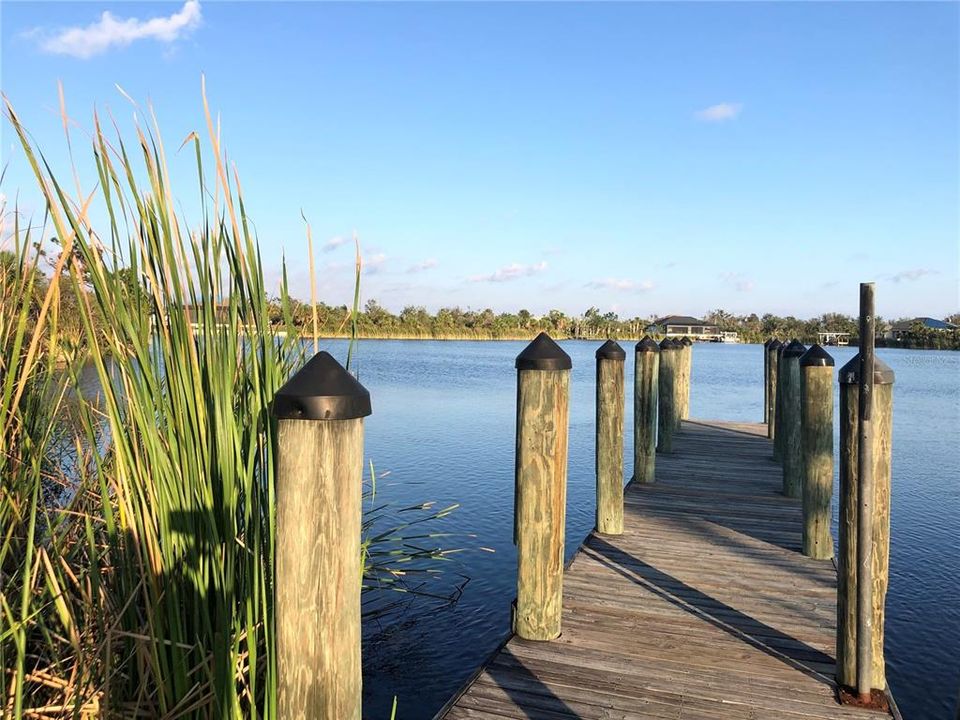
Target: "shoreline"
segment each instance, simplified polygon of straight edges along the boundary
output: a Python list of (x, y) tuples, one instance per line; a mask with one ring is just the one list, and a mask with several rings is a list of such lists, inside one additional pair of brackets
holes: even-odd
[[(479, 342), (530, 341), (541, 331), (537, 330), (529, 334), (523, 334), (492, 336), (430, 335), (402, 335), (398, 334), (378, 335), (360, 334), (356, 336), (356, 340), (422, 341), (475, 341)], [(621, 338), (604, 336), (590, 337), (576, 337), (568, 335), (550, 335), (556, 341), (602, 342), (609, 339), (624, 343), (634, 343), (643, 338)], [(919, 346), (900, 344), (888, 344), (879, 339), (875, 347), (882, 349), (950, 351), (955, 353), (959, 348)], [(695, 341), (697, 345), (763, 345), (763, 340), (732, 343)], [(317, 340), (351, 340), (350, 336), (345, 334), (319, 334)], [(308, 341), (313, 339), (312, 334), (298, 334), (299, 340)], [(801, 341), (808, 347), (816, 343), (814, 341)], [(839, 347), (834, 345), (824, 345), (823, 348), (834, 348)], [(857, 348), (856, 343), (851, 343), (846, 347)]]

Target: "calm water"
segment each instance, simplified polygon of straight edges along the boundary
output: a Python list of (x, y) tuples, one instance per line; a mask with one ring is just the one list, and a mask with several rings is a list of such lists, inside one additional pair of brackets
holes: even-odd
[[(378, 500), (401, 506), (429, 500), (462, 506), (432, 529), (456, 533), (445, 544), (466, 550), (434, 584), (438, 593), (450, 588), (460, 572), (470, 578), (459, 602), (377, 635), (365, 650), (365, 715), (372, 718), (388, 717), (393, 695), (398, 697), (401, 718), (430, 718), (498, 644), (508, 630), (510, 604), (515, 594), (515, 552), (512, 539), (515, 372), (512, 362), (525, 343), (486, 342), (361, 341), (357, 371), (373, 398), (374, 414), (367, 423), (367, 454), (376, 464), (378, 474), (390, 470), (378, 487)], [(879, 354), (896, 372), (893, 474), (891, 576), (887, 605), (887, 652), (889, 681), (906, 719), (952, 719), (960, 673), (960, 353), (880, 349)], [(762, 348), (756, 345), (697, 345), (694, 350), (691, 416), (756, 422), (762, 419)], [(594, 352), (599, 342), (563, 342), (573, 361), (566, 544), (569, 557), (592, 527), (594, 507)], [(838, 368), (856, 353), (853, 348), (833, 348)], [(628, 398), (632, 384), (632, 352), (627, 355)], [(625, 446), (625, 473), (632, 472), (632, 451)], [(331, 343), (337, 357), (345, 356), (345, 345)], [(631, 406), (627, 403), (627, 428), (632, 427)]]

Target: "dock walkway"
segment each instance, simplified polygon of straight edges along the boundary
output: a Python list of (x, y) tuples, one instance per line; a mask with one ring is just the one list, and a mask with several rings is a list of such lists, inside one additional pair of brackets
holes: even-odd
[(801, 503), (782, 496), (779, 464), (772, 463), (764, 425), (708, 421), (685, 421), (674, 439), (673, 455), (658, 455), (655, 485), (630, 484), (625, 497), (625, 533), (620, 536), (590, 535), (566, 572), (563, 589), (563, 634), (553, 642), (531, 642), (512, 637), (438, 717), (459, 720), (522, 718), (530, 720), (660, 718), (701, 720), (878, 718), (881, 714), (840, 706), (835, 699), (834, 666), (836, 571), (832, 562), (811, 560), (800, 555)]

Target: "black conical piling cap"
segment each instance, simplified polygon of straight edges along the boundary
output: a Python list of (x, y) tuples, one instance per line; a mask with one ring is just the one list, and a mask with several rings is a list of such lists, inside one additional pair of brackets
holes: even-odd
[(834, 367), (835, 363), (834, 358), (820, 345), (815, 343), (801, 356), (799, 362), (801, 367)]
[(517, 370), (567, 370), (572, 368), (572, 363), (570, 358), (548, 334), (541, 332), (516, 358), (515, 366)]
[[(860, 364), (860, 356), (858, 352), (854, 357), (839, 370), (838, 375), (840, 384), (844, 385), (855, 384), (859, 384)], [(883, 361), (875, 355), (874, 360), (874, 384), (892, 384), (895, 380), (895, 375), (893, 370)]]
[(767, 347), (768, 351), (770, 350), (775, 351), (779, 351), (783, 347), (783, 343), (775, 338), (770, 340)]
[(794, 338), (783, 350), (782, 357), (787, 358), (798, 358), (803, 355), (806, 350), (805, 346)]
[(281, 419), (324, 420), (339, 420), (361, 418), (371, 414), (370, 393), (326, 351), (321, 351), (308, 361), (276, 394), (272, 403), (272, 413), (274, 417)]
[(769, 338), (763, 342), (763, 347), (766, 349), (770, 347), (774, 340), (773, 338)]
[(693, 345), (693, 342), (689, 337), (685, 336), (680, 340), (680, 342), (683, 346), (688, 347)]
[(660, 352), (660, 346), (649, 336), (644, 336), (644, 338), (635, 345), (635, 352), (639, 353), (650, 352)]
[(625, 360), (626, 354), (622, 347), (616, 342), (612, 340), (607, 340), (596, 352), (596, 359), (621, 360)]
[(660, 343), (660, 349), (662, 353), (662, 351), (673, 350), (677, 348), (673, 340), (669, 338), (664, 338)]

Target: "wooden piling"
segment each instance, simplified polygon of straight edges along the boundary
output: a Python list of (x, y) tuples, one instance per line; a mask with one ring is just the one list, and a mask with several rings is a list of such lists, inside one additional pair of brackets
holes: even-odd
[(783, 438), (783, 433), (781, 432), (782, 422), (783, 400), (783, 386), (785, 375), (783, 372), (782, 356), (784, 351), (790, 342), (785, 341), (780, 344), (777, 350), (776, 359), (776, 385), (774, 413), (774, 421), (775, 431), (773, 437), (773, 458), (782, 464), (783, 456), (782, 450)]
[(277, 392), (271, 409), (277, 422), (276, 638), (277, 662), (277, 709), (279, 719), (361, 720), (361, 509), (363, 457), (363, 418), (371, 413), (369, 393), (329, 353), (319, 352)]
[(516, 358), (518, 372), (514, 538), (518, 555), (517, 596), (513, 625), (517, 635), (527, 640), (553, 640), (561, 633), (562, 588), (568, 444), (570, 357), (545, 333), (540, 333)]
[[(859, 354), (839, 370), (840, 397), (839, 512), (837, 633), (837, 681), (848, 688), (857, 688), (858, 626), (858, 555), (859, 483), (858, 470), (859, 440), (858, 436), (860, 360)], [(872, 496), (873, 517), (871, 539), (871, 586), (872, 590), (870, 683), (875, 690), (885, 689), (885, 667), (883, 650), (884, 628), (884, 607), (889, 575), (889, 543), (892, 442), (892, 416), (894, 372), (881, 360), (875, 357), (874, 374), (872, 463), (874, 479)]]
[(685, 336), (680, 342), (682, 347), (681, 400), (679, 419), (689, 419), (691, 388), (693, 342), (690, 338)]
[(833, 482), (833, 376), (834, 360), (820, 345), (814, 344), (799, 358), (801, 387), (801, 448), (803, 529), (802, 538), (803, 554), (815, 559), (833, 559), (833, 540), (830, 529)]
[(617, 343), (609, 339), (596, 352), (596, 529), (600, 534), (618, 535), (623, 532), (623, 445), (624, 421), (624, 380), (625, 350)]
[(658, 378), (658, 437), (657, 452), (666, 453), (672, 453), (672, 439), (679, 421), (677, 410), (677, 379), (680, 350), (676, 343), (669, 338), (665, 338), (660, 344), (660, 360)]
[(767, 420), (767, 438), (774, 440), (776, 429), (776, 405), (778, 374), (778, 365), (779, 353), (783, 345), (779, 340), (774, 339), (769, 342), (766, 350), (767, 366), (766, 388), (767, 408), (766, 414)]
[(871, 702), (873, 652), (873, 590), (872, 543), (875, 508), (874, 487), (873, 439), (875, 430), (873, 421), (875, 350), (874, 283), (860, 283), (859, 341), (860, 376), (858, 390), (858, 458), (857, 599), (857, 691), (861, 702)]
[(783, 466), (783, 493), (789, 497), (800, 497), (802, 488), (801, 413), (800, 390), (800, 373), (799, 358), (806, 350), (802, 343), (794, 339), (784, 350), (780, 359), (779, 374), (782, 379), (781, 390), (783, 395), (780, 430), (781, 441), (781, 454)]
[(678, 429), (683, 418), (684, 409), (686, 370), (686, 362), (687, 358), (686, 347), (682, 338), (676, 338), (673, 341), (677, 348), (676, 371), (675, 381), (676, 403), (676, 419)]
[(769, 386), (769, 359), (767, 351), (769, 346), (772, 342), (772, 338), (763, 342), (763, 385), (764, 389), (763, 422), (768, 423), (769, 419), (768, 408)]
[(660, 357), (660, 347), (651, 337), (645, 336), (635, 347), (634, 408), (634, 480), (643, 483), (653, 483), (655, 478), (655, 467), (658, 403), (658, 392)]

